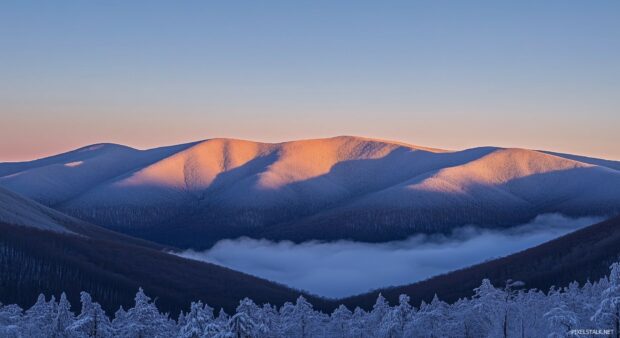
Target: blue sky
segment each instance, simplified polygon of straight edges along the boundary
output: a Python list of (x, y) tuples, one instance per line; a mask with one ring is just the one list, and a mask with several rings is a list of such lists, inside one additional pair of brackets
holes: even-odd
[(46, 155), (90, 143), (107, 141), (147, 147), (213, 137), (231, 137), (270, 141), (349, 134), (392, 139), (428, 146), (457, 149), (480, 145), (511, 146), (553, 150), (619, 159), (620, 91), (620, 1), (138, 1), (2, 1), (0, 11), (0, 160), (19, 160)]

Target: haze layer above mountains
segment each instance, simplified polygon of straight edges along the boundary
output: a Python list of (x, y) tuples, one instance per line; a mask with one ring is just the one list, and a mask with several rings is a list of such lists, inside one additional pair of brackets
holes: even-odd
[(400, 239), (419, 233), (447, 232), (455, 227), (472, 224), (489, 227), (507, 227), (533, 219), (536, 215), (555, 212), (573, 216), (612, 216), (620, 211), (620, 163), (566, 154), (557, 154), (531, 150), (487, 147), (455, 151), (432, 149), (393, 142), (355, 137), (337, 137), (327, 139), (305, 140), (273, 144), (229, 139), (216, 139), (148, 150), (140, 150), (113, 144), (101, 144), (30, 162), (0, 163), (0, 186), (77, 217), (109, 228), (178, 247), (205, 248), (223, 238), (245, 236), (293, 241), (350, 239), (364, 241), (386, 241)]

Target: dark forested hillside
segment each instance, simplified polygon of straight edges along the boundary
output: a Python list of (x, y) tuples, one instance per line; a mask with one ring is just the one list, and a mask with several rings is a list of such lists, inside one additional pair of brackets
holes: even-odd
[[(59, 295), (62, 290), (67, 291), (71, 302), (77, 305), (79, 292), (85, 290), (97, 298), (109, 312), (121, 305), (130, 305), (137, 288), (141, 286), (156, 298), (162, 310), (174, 312), (187, 307), (192, 300), (201, 300), (231, 311), (242, 297), (250, 297), (258, 303), (280, 304), (296, 298), (300, 293), (287, 287), (214, 265), (185, 259), (164, 253), (159, 249), (140, 245), (141, 241), (125, 241), (123, 236), (94, 238), (52, 232), (0, 223), (0, 302), (30, 306), (40, 292)], [(582, 282), (588, 279), (595, 280), (607, 273), (609, 264), (618, 258), (620, 251), (620, 217), (616, 217), (519, 253), (409, 285), (380, 290), (342, 300), (346, 306), (371, 308), (380, 292), (391, 302), (396, 302), (400, 294), (408, 294), (414, 303), (424, 300), (430, 301), (435, 293), (449, 302), (469, 295), (483, 278), (489, 278), (496, 286), (508, 279), (525, 281), (527, 287), (545, 290), (553, 285), (564, 286), (574, 280)], [(338, 302), (309, 296), (309, 300), (319, 309), (331, 310)]]
[(451, 302), (463, 297), (472, 296), (472, 290), (479, 285), (482, 279), (488, 278), (496, 285), (502, 285), (509, 279), (525, 282), (526, 287), (547, 290), (552, 286), (565, 286), (575, 280), (582, 283), (588, 280), (597, 280), (608, 273), (610, 264), (618, 259), (620, 252), (620, 216), (601, 222), (548, 242), (512, 255), (432, 278), (413, 284), (378, 290), (365, 294), (341, 300), (346, 306), (360, 306), (366, 309), (371, 308), (380, 292), (392, 303), (397, 303), (399, 294), (408, 294), (414, 304), (424, 300), (429, 303), (436, 293), (441, 299)]
[[(121, 304), (126, 307), (132, 304), (134, 294), (140, 286), (156, 298), (158, 306), (165, 311), (175, 313), (182, 309), (188, 308), (191, 301), (201, 300), (217, 307), (222, 307), (230, 313), (242, 298), (249, 297), (260, 303), (282, 304), (286, 301), (293, 301), (302, 293), (277, 284), (215, 265), (185, 259), (143, 246), (114, 241), (51, 232), (43, 230), (0, 223), (0, 300), (4, 303), (16, 303), (25, 307), (32, 305), (40, 292), (58, 295), (64, 290), (74, 307), (79, 304), (79, 291), (87, 291), (100, 302), (106, 311), (116, 311)], [(326, 301), (310, 296), (305, 296), (320, 308), (326, 305)]]

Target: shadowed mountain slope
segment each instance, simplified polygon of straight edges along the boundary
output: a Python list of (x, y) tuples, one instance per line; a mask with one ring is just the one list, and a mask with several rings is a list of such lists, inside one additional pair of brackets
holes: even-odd
[(552, 286), (566, 287), (572, 281), (583, 283), (589, 280), (595, 281), (608, 274), (610, 264), (618, 260), (620, 253), (620, 216), (592, 225), (556, 239), (518, 253), (438, 276), (417, 283), (378, 290), (369, 293), (351, 297), (341, 300), (347, 306), (360, 306), (366, 309), (372, 308), (378, 294), (382, 294), (393, 304), (397, 303), (399, 294), (409, 294), (414, 305), (422, 301), (430, 302), (436, 293), (442, 300), (453, 301), (473, 294), (473, 289), (479, 286), (482, 279), (489, 278), (495, 286), (502, 287), (507, 279), (523, 281), (526, 288), (536, 288), (546, 291)]
[[(58, 295), (65, 290), (71, 302), (78, 307), (80, 291), (89, 291), (109, 313), (117, 310), (119, 306), (129, 306), (138, 287), (142, 287), (156, 298), (161, 309), (175, 313), (188, 308), (191, 301), (202, 300), (214, 306), (222, 307), (231, 312), (242, 298), (249, 297), (263, 303), (281, 304), (286, 301), (293, 301), (302, 293), (281, 285), (215, 265), (186, 259), (163, 252), (164, 248), (158, 245), (112, 232), (51, 210), (35, 202), (0, 189), (0, 300), (4, 303), (16, 303), (24, 307), (31, 306), (40, 292)], [(327, 302), (316, 297), (308, 296), (318, 307), (326, 306)]]
[(11, 168), (11, 174), (0, 177), (0, 185), (80, 218), (116, 230), (166, 244), (183, 247), (204, 248), (223, 238), (247, 236), (300, 241), (315, 239), (327, 240), (348, 239), (367, 241), (384, 241), (404, 238), (416, 233), (445, 232), (455, 227), (470, 224), (493, 227), (504, 227), (524, 222), (542, 213), (559, 212), (575, 216), (610, 216), (620, 212), (620, 172), (603, 160), (578, 161), (566, 155), (557, 156), (532, 150), (485, 147), (458, 151), (445, 151), (380, 140), (344, 136), (332, 138), (275, 143), (262, 143), (231, 139), (213, 139), (185, 145), (142, 151), (114, 146), (110, 151), (87, 158), (63, 155), (62, 161), (45, 159), (21, 171), (15, 171), (17, 164), (0, 164), (0, 174), (3, 167)]

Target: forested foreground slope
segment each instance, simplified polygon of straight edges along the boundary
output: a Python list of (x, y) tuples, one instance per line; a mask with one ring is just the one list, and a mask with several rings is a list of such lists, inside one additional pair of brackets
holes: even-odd
[(112, 337), (135, 338), (144, 337), (167, 338), (171, 337), (188, 338), (224, 338), (293, 337), (297, 338), (324, 337), (353, 338), (368, 337), (409, 338), (413, 337), (496, 338), (520, 337), (525, 338), (582, 336), (587, 337), (620, 337), (620, 263), (613, 263), (609, 276), (592, 283), (572, 283), (566, 288), (553, 288), (543, 291), (523, 289), (519, 282), (511, 282), (498, 287), (485, 278), (473, 291), (472, 297), (448, 303), (434, 297), (431, 302), (411, 303), (409, 296), (401, 295), (396, 303), (389, 304), (380, 294), (369, 312), (360, 308), (350, 309), (342, 305), (330, 313), (318, 311), (303, 297), (278, 307), (267, 304), (257, 304), (249, 298), (241, 300), (232, 315), (219, 311), (201, 302), (192, 302), (190, 311), (173, 318), (162, 312), (140, 288), (135, 297), (133, 306), (126, 309), (120, 308), (110, 319), (88, 293), (81, 293), (81, 309), (76, 316), (63, 292), (58, 303), (54, 297), (48, 301), (43, 294), (39, 296), (37, 302), (25, 311), (17, 305), (0, 306), (0, 337)]
[[(43, 230), (0, 223), (0, 300), (5, 303), (16, 303), (22, 306), (30, 306), (40, 292), (58, 295), (65, 290), (72, 304), (78, 304), (79, 292), (86, 291), (96, 297), (106, 311), (114, 311), (121, 305), (128, 307), (138, 287), (142, 287), (158, 299), (158, 304), (163, 311), (175, 313), (188, 307), (192, 300), (201, 300), (230, 311), (234, 308), (241, 298), (250, 297), (258, 301), (279, 304), (293, 300), (303, 293), (275, 283), (211, 264), (189, 260), (146, 247), (107, 240), (57, 233)], [(306, 296), (319, 307), (324, 306), (326, 302), (314, 297)]]
[(11, 224), (16, 226), (34, 228), (54, 232), (94, 238), (122, 243), (147, 247), (154, 249), (162, 250), (166, 247), (154, 243), (118, 233), (83, 221), (47, 207), (20, 195), (0, 187), (0, 223)]
[(488, 278), (497, 285), (503, 285), (507, 279), (523, 281), (528, 288), (548, 289), (552, 286), (565, 286), (573, 281), (584, 282), (588, 280), (596, 280), (607, 273), (611, 263), (619, 259), (620, 255), (620, 216), (595, 224), (532, 248), (502, 258), (496, 259), (409, 285), (383, 289), (357, 296), (346, 298), (341, 301), (346, 305), (370, 308), (380, 292), (391, 302), (396, 302), (400, 294), (408, 294), (414, 302), (430, 301), (435, 293), (446, 301), (454, 301), (461, 297), (470, 296), (481, 279)]
[[(111, 231), (66, 215), (4, 189), (0, 188), (0, 301), (15, 303), (25, 306), (30, 305), (40, 292), (57, 295), (66, 290), (69, 300), (78, 305), (79, 291), (87, 291), (97, 298), (106, 310), (115, 310), (121, 305), (129, 305), (136, 289), (141, 286), (156, 297), (162, 309), (175, 313), (187, 307), (192, 300), (199, 299), (230, 311), (241, 298), (249, 297), (278, 304), (294, 299), (303, 293), (281, 285), (212, 264), (190, 260), (166, 253), (166, 247)], [(306, 296), (319, 306), (324, 305), (324, 301), (315, 297)]]

